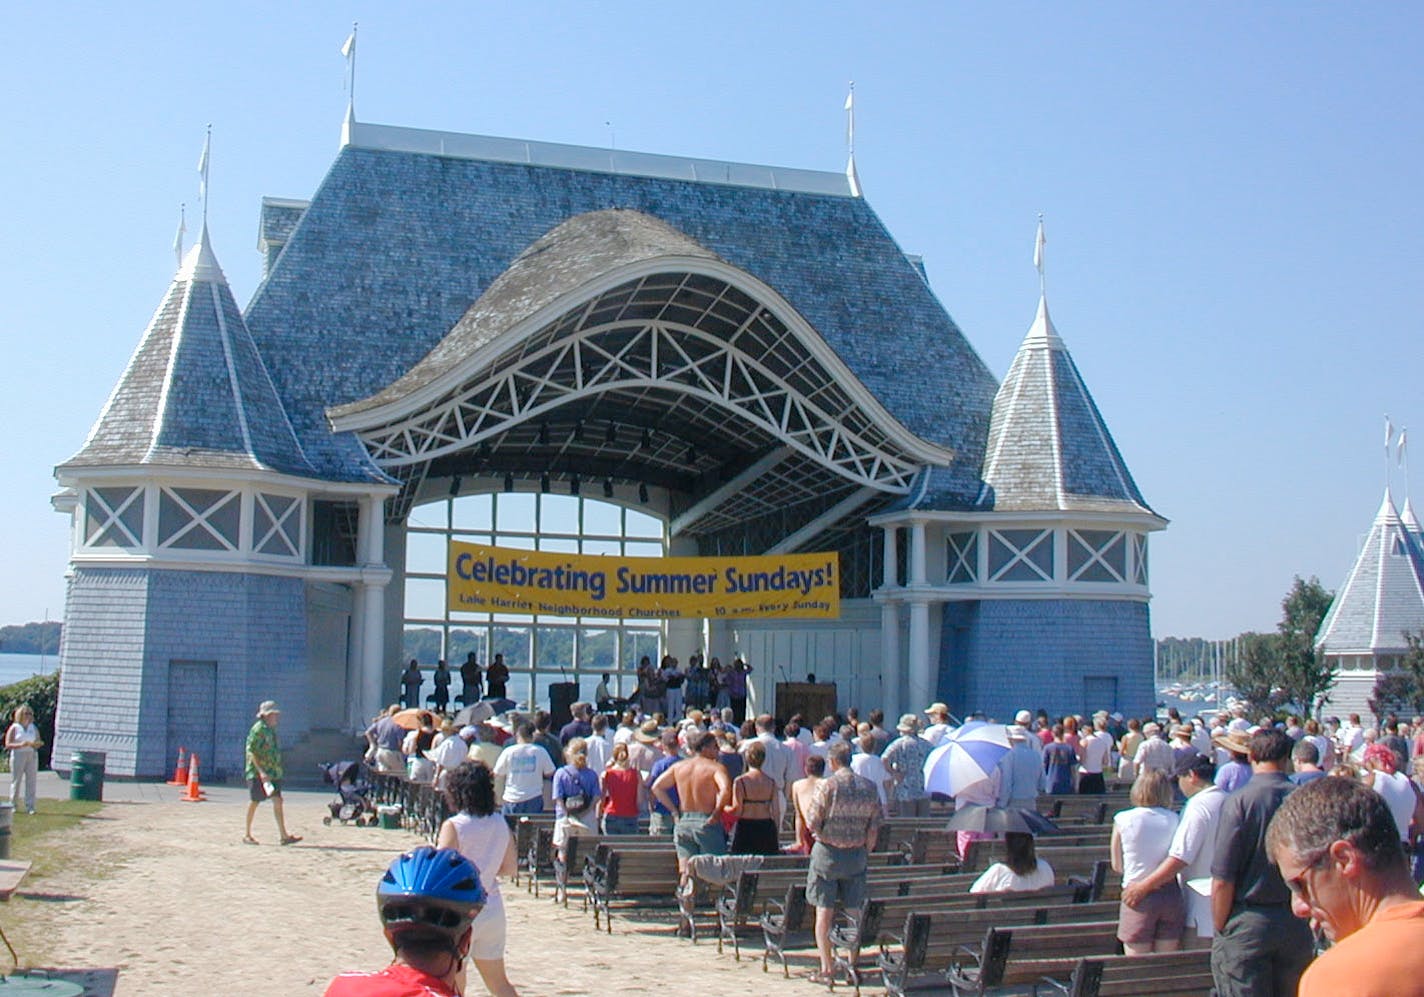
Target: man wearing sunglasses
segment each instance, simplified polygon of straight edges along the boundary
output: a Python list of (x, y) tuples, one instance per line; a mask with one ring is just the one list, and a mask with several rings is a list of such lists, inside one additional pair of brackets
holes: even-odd
[(1321, 778), (1287, 797), (1270, 824), (1266, 845), (1290, 892), (1293, 913), (1317, 925), (1334, 944), (1308, 967), (1299, 983), (1299, 997), (1421, 997), (1424, 993), (1424, 904), (1415, 888), (1398, 830), (1388, 804), (1375, 792), (1348, 778)]

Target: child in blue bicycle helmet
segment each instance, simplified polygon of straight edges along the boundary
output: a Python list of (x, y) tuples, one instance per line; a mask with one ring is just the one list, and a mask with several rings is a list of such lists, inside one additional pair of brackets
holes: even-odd
[(466, 957), (471, 941), (471, 924), (485, 904), (486, 895), (475, 866), (455, 850), (424, 847), (405, 853), (394, 860), (378, 884), (376, 894), (378, 912), (386, 938), (393, 948), (392, 964), (377, 972), (341, 974), (330, 982), (324, 997), (460, 997), (464, 990)]

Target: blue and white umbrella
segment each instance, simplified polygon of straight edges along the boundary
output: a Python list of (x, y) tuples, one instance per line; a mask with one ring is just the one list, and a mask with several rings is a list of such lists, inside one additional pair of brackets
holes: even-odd
[(943, 744), (933, 750), (924, 763), (925, 786), (927, 791), (957, 796), (969, 787), (989, 779), (1000, 760), (1011, 750), (1005, 725), (975, 721), (962, 726)]

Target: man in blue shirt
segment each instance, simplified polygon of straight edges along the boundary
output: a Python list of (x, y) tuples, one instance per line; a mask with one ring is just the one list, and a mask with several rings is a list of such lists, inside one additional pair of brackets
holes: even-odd
[[(652, 803), (650, 815), (649, 833), (653, 836), (666, 836), (671, 834), (674, 822), (670, 811), (651, 792), (651, 787), (665, 771), (680, 761), (677, 736), (676, 731), (668, 730), (661, 733), (659, 743), (662, 755), (652, 766), (646, 781)], [(666, 791), (675, 804), (679, 803), (676, 788), (670, 785)]]

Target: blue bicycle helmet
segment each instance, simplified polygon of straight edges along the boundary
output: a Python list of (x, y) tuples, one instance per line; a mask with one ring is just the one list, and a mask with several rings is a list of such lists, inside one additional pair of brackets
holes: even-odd
[(455, 850), (423, 846), (401, 855), (393, 861), (377, 886), (378, 911), (386, 936), (394, 946), (397, 936), (412, 933), (427, 937), (441, 937), (454, 944), (470, 925), (486, 903), (486, 894), (475, 866)]

